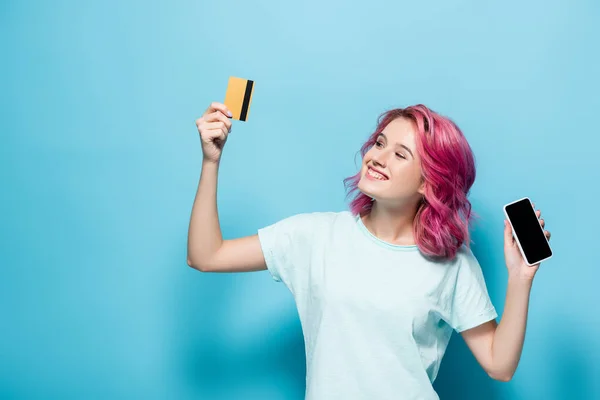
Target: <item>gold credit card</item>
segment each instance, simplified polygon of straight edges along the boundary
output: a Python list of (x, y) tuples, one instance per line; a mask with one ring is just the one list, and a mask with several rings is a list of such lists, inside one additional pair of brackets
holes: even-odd
[(254, 86), (254, 81), (236, 77), (230, 77), (229, 79), (226, 93), (224, 103), (231, 112), (233, 116), (231, 118), (242, 121), (246, 121), (248, 117)]

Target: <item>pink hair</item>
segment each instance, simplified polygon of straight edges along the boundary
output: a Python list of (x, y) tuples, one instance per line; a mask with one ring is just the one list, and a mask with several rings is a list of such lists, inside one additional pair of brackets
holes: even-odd
[[(389, 110), (379, 116), (376, 130), (363, 145), (360, 151), (363, 158), (369, 149), (375, 144), (377, 137), (390, 122), (398, 118), (407, 118), (414, 122), (417, 129), (416, 144), (421, 160), (422, 175), (425, 182), (425, 196), (418, 209), (413, 226), (413, 231), (416, 243), (421, 252), (427, 256), (452, 260), (463, 243), (470, 247), (469, 223), (477, 216), (471, 211), (471, 204), (467, 196), (476, 176), (474, 155), (464, 135), (454, 122), (421, 104), (413, 106)], [(372, 198), (359, 191), (350, 204), (350, 210), (354, 216), (369, 213), (372, 207)], [(356, 191), (361, 176), (360, 171), (356, 175), (343, 179), (347, 190), (346, 198)]]

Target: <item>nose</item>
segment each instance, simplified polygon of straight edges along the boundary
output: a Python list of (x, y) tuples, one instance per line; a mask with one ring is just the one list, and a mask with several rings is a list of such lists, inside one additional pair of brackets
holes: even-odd
[(383, 151), (382, 152), (378, 152), (373, 155), (372, 158), (373, 163), (379, 166), (384, 168), (386, 166), (386, 162), (387, 152)]

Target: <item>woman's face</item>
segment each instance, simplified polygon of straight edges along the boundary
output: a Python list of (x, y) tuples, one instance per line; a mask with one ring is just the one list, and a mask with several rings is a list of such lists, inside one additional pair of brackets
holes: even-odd
[[(365, 194), (377, 200), (396, 205), (402, 205), (421, 198), (423, 191), (423, 184), (421, 170), (421, 161), (416, 149), (415, 139), (416, 135), (416, 126), (412, 120), (404, 118), (397, 118), (388, 124), (376, 138), (376, 142), (364, 156), (361, 171), (361, 178), (358, 184), (358, 189)], [(373, 168), (385, 176), (378, 175), (372, 176)]]

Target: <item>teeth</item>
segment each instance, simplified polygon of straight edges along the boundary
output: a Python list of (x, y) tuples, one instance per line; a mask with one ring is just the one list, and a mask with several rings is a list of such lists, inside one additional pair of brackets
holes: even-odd
[(382, 180), (387, 180), (387, 178), (386, 178), (381, 174), (372, 170), (369, 168), (367, 173), (371, 176), (377, 179)]

